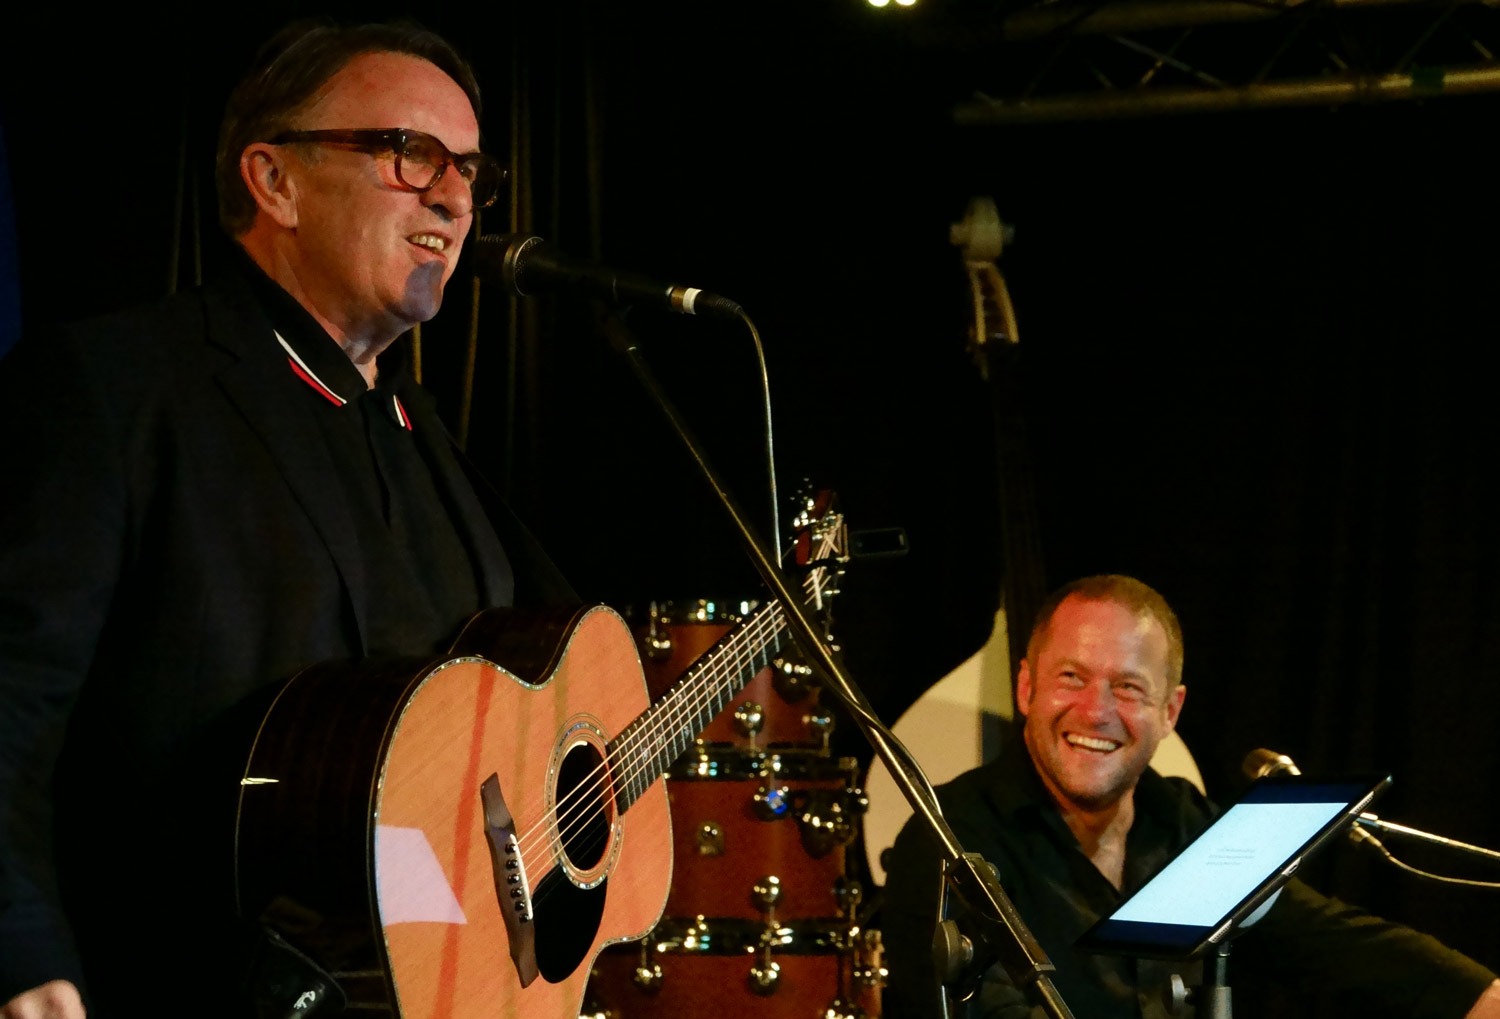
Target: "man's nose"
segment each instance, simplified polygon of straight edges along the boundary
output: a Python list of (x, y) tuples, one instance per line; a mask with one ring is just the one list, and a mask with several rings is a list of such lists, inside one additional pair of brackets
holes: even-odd
[(443, 209), (451, 218), (456, 219), (469, 215), (473, 210), (473, 195), (470, 186), (456, 167), (449, 164), (433, 186), (423, 193), (424, 203), (431, 207)]
[(1117, 706), (1113, 689), (1107, 681), (1095, 680), (1084, 685), (1075, 695), (1075, 707), (1083, 712), (1089, 717), (1100, 717), (1113, 714)]

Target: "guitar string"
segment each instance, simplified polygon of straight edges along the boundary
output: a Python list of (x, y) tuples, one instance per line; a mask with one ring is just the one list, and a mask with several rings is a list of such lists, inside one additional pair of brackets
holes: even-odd
[[(563, 857), (588, 857), (601, 848), (612, 830), (591, 833), (587, 840), (565, 852), (568, 841), (576, 835), (578, 826), (596, 820), (602, 812), (596, 800), (584, 805), (583, 813), (573, 810), (565, 830), (556, 830), (547, 833), (548, 837), (541, 845), (544, 863), (560, 862)], [(717, 668), (706, 670), (698, 680), (716, 679), (718, 684), (705, 683), (695, 689), (691, 698), (685, 698), (653, 728), (659, 730), (678, 727), (671, 719), (693, 713), (693, 706), (708, 703), (717, 692), (727, 689), (739, 689), (743, 684), (737, 682), (727, 687), (722, 681), (726, 677), (739, 675), (746, 667), (742, 661), (748, 657), (753, 668), (757, 656), (763, 654), (764, 648), (747, 652), (742, 646), (734, 649), (734, 661)], [(757, 622), (755, 632), (772, 636), (784, 629), (785, 617), (780, 604), (772, 604)], [(648, 757), (642, 766), (623, 776), (626, 783), (651, 768), (651, 762), (661, 757), (659, 752)], [(548, 898), (547, 892), (534, 896), (534, 902), (539, 903)], [(607, 778), (594, 787), (607, 789), (610, 784)], [(644, 729), (637, 737), (644, 738), (650, 733)], [(751, 630), (745, 630), (745, 637), (756, 635)], [(536, 846), (522, 848), (523, 858), (527, 849)], [(736, 641), (743, 646), (745, 641)]]
[[(719, 680), (741, 674), (747, 662), (753, 664), (770, 642), (767, 636), (773, 636), (784, 627), (783, 606), (773, 600), (727, 639), (712, 664), (699, 675), (690, 675), (676, 702), (661, 702), (653, 722), (630, 738), (636, 742), (647, 739), (659, 740), (661, 732), (678, 729), (684, 719), (696, 714), (717, 694), (728, 689), (725, 683), (709, 684), (707, 680)], [(531, 838), (538, 831), (581, 805), (585, 811), (599, 812), (593, 804), (594, 794), (608, 784), (605, 775), (610, 761), (604, 760), (578, 783), (552, 811), (542, 810), (540, 819), (516, 838), (518, 843)], [(820, 601), (825, 583), (818, 570), (803, 581), (813, 601)], [(650, 767), (658, 754), (649, 755), (639, 767), (621, 774), (618, 784), (631, 781)], [(838, 548), (832, 539), (825, 539), (819, 553)], [(563, 840), (574, 832), (554, 828), (555, 837)], [(586, 813), (581, 824), (593, 819)], [(591, 787), (584, 786), (591, 780), (596, 780)]]
[[(770, 664), (769, 659), (757, 666), (775, 635), (785, 628), (784, 606), (774, 601), (735, 634), (719, 652), (720, 658), (699, 676), (691, 676), (677, 703), (666, 702), (658, 717), (639, 732), (627, 737), (632, 748), (644, 740), (659, 741), (662, 733), (679, 729), (684, 721), (695, 716), (718, 695), (732, 689), (738, 689), (744, 684), (726, 685), (723, 679), (738, 676), (749, 667), (751, 677)], [(581, 826), (588, 825), (604, 812), (599, 805), (611, 783), (617, 788), (631, 782), (648, 770), (660, 755), (660, 750), (641, 759), (632, 754), (616, 754), (640, 763), (610, 783), (607, 772), (610, 759), (606, 759), (574, 786), (553, 811), (542, 810), (542, 818), (516, 839), (524, 864), (533, 839), (539, 829), (551, 828), (543, 845), (545, 858), (563, 857), (565, 845)], [(817, 571), (803, 581), (815, 601), (822, 594), (823, 580)], [(600, 845), (597, 836), (590, 842), (574, 848), (575, 856), (593, 852)], [(825, 540), (820, 553), (834, 544)]]
[[(746, 658), (752, 668), (760, 651), (752, 650), (746, 655), (745, 638), (760, 636), (773, 637), (784, 628), (784, 618), (777, 603), (756, 616), (754, 628), (738, 631), (737, 639), (720, 650), (724, 658), (690, 680), (691, 686), (683, 690), (680, 702), (665, 704), (660, 719), (632, 736), (631, 748), (661, 732), (676, 730), (682, 724), (678, 719), (694, 714), (696, 708), (710, 702), (715, 694), (726, 688), (725, 679), (736, 678), (744, 671)], [(599, 765), (567, 794), (554, 811), (542, 811), (542, 817), (518, 840), (524, 860), (536, 846), (531, 840), (541, 830), (543, 837), (542, 846), (549, 857), (575, 835), (579, 827), (588, 824), (601, 814), (600, 801), (609, 786), (606, 761)], [(658, 754), (649, 754), (635, 767), (621, 774), (614, 784), (618, 786), (627, 784), (650, 769)], [(614, 756), (637, 762), (635, 754), (620, 754)], [(578, 854), (597, 847), (585, 845), (574, 848)]]
[[(592, 859), (595, 851), (601, 849), (608, 836), (606, 832), (596, 831), (578, 845), (568, 845), (582, 828), (600, 820), (605, 812), (605, 804), (611, 783), (602, 763), (588, 778), (598, 778), (590, 787), (587, 778), (572, 789), (560, 804), (563, 809), (550, 813), (544, 810), (540, 821), (517, 843), (529, 869), (537, 865), (537, 855), (549, 869), (553, 861), (559, 862), (566, 857)], [(695, 678), (691, 696), (684, 696), (684, 708), (690, 712), (692, 703), (711, 701), (716, 687), (723, 687), (725, 678), (737, 678), (741, 670), (740, 660), (743, 656), (737, 642), (734, 647), (726, 646), (725, 651), (733, 650), (732, 660), (706, 670)], [(650, 769), (660, 754), (648, 754), (639, 766), (622, 775), (617, 788)], [(774, 635), (781, 627), (763, 625), (774, 612), (760, 614), (755, 629)], [(673, 704), (660, 722), (650, 728), (662, 729), (670, 725), (671, 717), (680, 713)], [(638, 736), (645, 738), (650, 732), (644, 729)]]
[[(659, 742), (661, 732), (678, 730), (684, 720), (701, 713), (704, 706), (721, 693), (742, 688), (744, 683), (707, 683), (708, 678), (719, 680), (740, 675), (749, 667), (752, 676), (770, 664), (769, 659), (758, 665), (772, 639), (785, 627), (784, 608), (779, 602), (772, 602), (732, 635), (717, 655), (726, 661), (717, 661), (700, 676), (690, 676), (678, 703), (662, 702), (660, 719), (629, 738), (637, 742), (648, 738)], [(559, 803), (559, 808), (571, 798), (575, 801), (565, 808), (543, 813), (543, 818), (526, 833), (527, 838), (552, 820), (562, 817), (571, 823), (566, 829), (554, 827), (552, 849), (560, 851), (562, 842), (576, 833), (577, 824), (588, 824), (600, 813), (594, 795), (611, 785), (606, 773), (610, 760), (604, 760)], [(660, 754), (660, 750), (643, 759), (639, 767), (622, 773), (615, 787), (634, 781), (637, 776), (648, 770)], [(814, 601), (820, 600), (825, 580), (815, 571), (803, 582)], [(820, 552), (837, 546), (826, 539)], [(584, 783), (599, 776), (592, 787), (584, 788)], [(596, 847), (586, 845), (577, 848), (580, 853)], [(728, 701), (715, 705), (715, 713)], [(585, 812), (577, 817), (577, 808)]]

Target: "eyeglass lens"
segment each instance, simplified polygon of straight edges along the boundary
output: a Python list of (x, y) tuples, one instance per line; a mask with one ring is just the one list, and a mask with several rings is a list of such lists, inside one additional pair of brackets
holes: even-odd
[(398, 176), (406, 185), (423, 191), (433, 186), (451, 159), (460, 175), (469, 183), (475, 207), (483, 208), (494, 202), (504, 177), (492, 160), (478, 155), (464, 157), (452, 156), (444, 146), (435, 139), (424, 135), (409, 135), (405, 140), (397, 165)]

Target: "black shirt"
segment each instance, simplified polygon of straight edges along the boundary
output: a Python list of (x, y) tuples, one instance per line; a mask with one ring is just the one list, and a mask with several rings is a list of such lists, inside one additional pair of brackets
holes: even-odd
[[(1127, 838), (1123, 888), (1117, 891), (1086, 856), (1037, 776), (1018, 729), (1011, 729), (998, 758), (937, 788), (945, 819), (966, 852), (977, 852), (998, 869), (1001, 885), (1056, 969), (1051, 980), (1071, 1012), (1080, 1019), (1168, 1017), (1164, 993), (1174, 972), (1191, 988), (1201, 980), (1200, 965), (1080, 952), (1072, 947), (1078, 937), (1180, 852), (1218, 812), (1188, 781), (1146, 771), (1135, 790), (1135, 819)], [(1496, 975), (1430, 937), (1364, 913), (1293, 880), (1266, 916), (1238, 937), (1229, 972), (1230, 984), (1268, 978), (1299, 989), (1341, 991), (1352, 1013), (1452, 1019), (1463, 1016)], [(935, 840), (915, 817), (898, 834), (890, 859), (881, 924), (889, 975), (884, 1014), (890, 1019), (925, 1019), (942, 1014), (930, 952), (937, 911), (942, 857)], [(1008, 1019), (1041, 1015), (1002, 968), (991, 967), (967, 1013), (971, 1018)]]
[(470, 542), (500, 543), (486, 523), (480, 535), (463, 536), (454, 521), (460, 517), (451, 500), (451, 479), (425, 454), (403, 396), (417, 398), (397, 343), (380, 357), (376, 384), (372, 389), (343, 350), (296, 300), (244, 258), (244, 267), (288, 357), (288, 370), (306, 383), (304, 393), (338, 470), (338, 482), (352, 507), (359, 544), (369, 552), (367, 559), (382, 597), (372, 604), (369, 653), (376, 656), (442, 650), (459, 627), (482, 606)]

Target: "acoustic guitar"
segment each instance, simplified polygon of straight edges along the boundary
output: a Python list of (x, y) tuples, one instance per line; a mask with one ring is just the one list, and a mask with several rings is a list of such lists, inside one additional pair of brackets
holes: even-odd
[[(651, 703), (634, 637), (621, 615), (603, 605), (549, 611), (489, 610), (473, 617), (446, 658), (368, 666), (325, 664), (303, 671), (283, 687), (261, 721), (242, 778), (236, 829), (236, 880), (241, 916), (258, 919), (327, 968), (355, 1007), (379, 1009), (406, 1019), (578, 1016), (592, 961), (605, 946), (647, 935), (663, 913), (672, 878), (672, 838), (664, 773), (758, 671), (771, 666), (788, 635), (785, 608), (773, 599), (757, 609), (696, 662), (657, 702)], [(825, 498), (807, 500), (798, 520), (797, 557), (810, 607), (825, 608), (846, 557), (843, 521)]]

